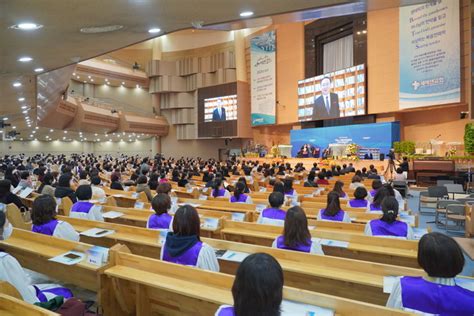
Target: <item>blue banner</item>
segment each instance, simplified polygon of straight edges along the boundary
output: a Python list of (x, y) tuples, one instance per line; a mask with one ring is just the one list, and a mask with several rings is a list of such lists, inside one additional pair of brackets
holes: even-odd
[(290, 134), (292, 149), (292, 157), (296, 157), (298, 152), (304, 144), (309, 144), (316, 148), (323, 150), (331, 144), (349, 144), (353, 143), (365, 148), (375, 148), (380, 149), (380, 153), (387, 154), (394, 142), (400, 140), (400, 126), (399, 122), (363, 124), (320, 128), (314, 128), (298, 130), (291, 130)]
[(399, 89), (399, 108), (404, 109), (460, 102), (460, 33), (459, 0), (433, 0), (428, 3), (400, 8), (399, 31), (399, 54), (400, 58), (399, 65), (400, 72)]

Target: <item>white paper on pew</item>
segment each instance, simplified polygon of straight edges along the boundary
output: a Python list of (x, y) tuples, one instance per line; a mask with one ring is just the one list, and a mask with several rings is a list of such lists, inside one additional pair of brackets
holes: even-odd
[(463, 278), (459, 277), (457, 277), (456, 276), (455, 281), (457, 285), (462, 287), (471, 291), (474, 291), (474, 280), (472, 279)]
[(138, 198), (139, 197), (139, 193), (135, 192), (136, 193), (132, 193), (132, 197), (134, 198)]
[(130, 188), (129, 186), (125, 186), (124, 189), (125, 192), (127, 192), (131, 189)]
[(107, 236), (115, 233), (115, 231), (113, 230), (97, 228), (91, 228), (91, 229), (81, 232), (80, 235), (82, 235), (90, 237), (99, 238)]
[(413, 232), (413, 236), (415, 240), (417, 240), (421, 239), (422, 236), (428, 233), (428, 230), (425, 228), (412, 228)]
[(354, 218), (350, 218), (351, 222), (353, 222), (357, 221), (357, 218), (353, 217)]
[(16, 187), (12, 190), (13, 195), (14, 194), (16, 194), (22, 190), (22, 187), (20, 186), (18, 186)]
[(220, 258), (224, 260), (236, 262), (241, 262), (250, 254), (241, 252), (227, 250)]
[(171, 197), (171, 200), (172, 204), (177, 204), (178, 200), (178, 197)]
[(383, 279), (383, 293), (389, 294), (392, 292), (394, 285), (398, 278), (399, 277), (393, 276), (384, 276)]
[(257, 203), (256, 208), (255, 210), (259, 213), (261, 213), (265, 208), (266, 210), (266, 205), (264, 204), (258, 204)]
[(120, 217), (124, 215), (125, 214), (120, 212), (114, 211), (111, 211), (104, 213), (101, 215), (105, 218), (114, 219)]
[(308, 229), (311, 230), (315, 229), (317, 227), (313, 226), (308, 226)]
[(346, 248), (348, 248), (349, 244), (349, 242), (335, 240), (325, 239), (321, 239), (321, 245), (333, 247)]
[(309, 198), (313, 197), (313, 194), (306, 194), (303, 196)]
[(29, 196), (34, 190), (31, 188), (27, 187), (23, 189), (19, 195), (21, 198), (25, 198)]
[(317, 306), (296, 302), (287, 300), (283, 300), (281, 306), (281, 314), (282, 316), (286, 315), (290, 315), (294, 316), (298, 315), (305, 316), (334, 316), (335, 314), (334, 310)]
[(202, 190), (202, 192), (206, 193), (207, 192), (209, 188), (208, 187), (204, 187)]
[(400, 220), (410, 225), (414, 225), (415, 223), (415, 216), (411, 215), (400, 215)]
[(232, 221), (243, 222), (245, 218), (245, 213), (241, 213), (233, 212), (232, 215)]
[(193, 191), (193, 187), (190, 187), (186, 189), (187, 194), (188, 193), (192, 193)]
[(267, 190), (267, 188), (265, 187), (260, 187), (259, 190), (259, 192), (266, 192)]
[[(68, 265), (73, 265), (78, 263), (85, 259), (86, 255), (83, 253), (75, 251), (69, 251), (65, 253), (49, 259), (48, 261), (56, 262), (61, 264)], [(69, 256), (77, 257), (75, 258), (67, 257)]]
[(299, 184), (302, 182), (300, 180), (296, 180), (295, 179), (294, 184)]
[(205, 195), (200, 195), (199, 198), (199, 200), (206, 200), (209, 198)]
[(112, 195), (113, 197), (120, 198), (127, 197), (123, 194), (116, 194)]
[(167, 229), (157, 229), (159, 230), (158, 243), (161, 245), (163, 245), (166, 239), (166, 237), (168, 233), (169, 230)]
[(204, 218), (204, 223), (201, 224), (203, 228), (213, 229), (217, 229), (218, 228), (218, 224), (219, 222), (217, 218)]
[(134, 204), (134, 208), (140, 209), (144, 209), (145, 203), (143, 202), (137, 202)]
[(62, 199), (60, 198), (56, 198), (56, 202), (57, 206), (60, 206), (62, 203)]

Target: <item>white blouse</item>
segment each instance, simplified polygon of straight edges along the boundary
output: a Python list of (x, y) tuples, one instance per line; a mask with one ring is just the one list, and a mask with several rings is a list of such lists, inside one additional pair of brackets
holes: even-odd
[(284, 220), (275, 219), (264, 217), (261, 215), (260, 215), (257, 221), (258, 224), (272, 225), (277, 226), (284, 226)]
[(88, 213), (78, 212), (70, 212), (70, 217), (74, 218), (98, 221), (104, 222), (104, 219), (102, 215), (102, 206), (98, 205), (94, 205), (89, 211)]
[(58, 224), (55, 229), (53, 233), (53, 236), (59, 238), (78, 242), (80, 239), (80, 237), (79, 233), (75, 231), (74, 227), (70, 224), (66, 222), (62, 221), (58, 221)]

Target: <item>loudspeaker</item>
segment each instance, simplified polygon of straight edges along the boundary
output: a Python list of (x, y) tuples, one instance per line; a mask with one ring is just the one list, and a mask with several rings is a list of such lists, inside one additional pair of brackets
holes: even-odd
[(379, 156), (380, 161), (384, 161), (385, 158), (385, 154), (384, 153), (380, 153), (380, 158)]

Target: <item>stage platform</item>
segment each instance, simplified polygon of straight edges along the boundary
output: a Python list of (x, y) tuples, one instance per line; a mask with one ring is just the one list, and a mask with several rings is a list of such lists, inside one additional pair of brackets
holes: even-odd
[(368, 170), (370, 165), (374, 165), (379, 173), (384, 172), (388, 164), (388, 160), (381, 161), (379, 160), (357, 160), (357, 161), (346, 159), (330, 160), (324, 160), (317, 158), (261, 158), (243, 157), (242, 160), (254, 161), (258, 160), (262, 163), (268, 163), (279, 162), (290, 163), (293, 168), (297, 163), (301, 163), (305, 166), (306, 170), (310, 170), (312, 167), (314, 162), (318, 163), (319, 168), (327, 168), (333, 165), (340, 165), (352, 163), (356, 170), (360, 170), (365, 166)]

